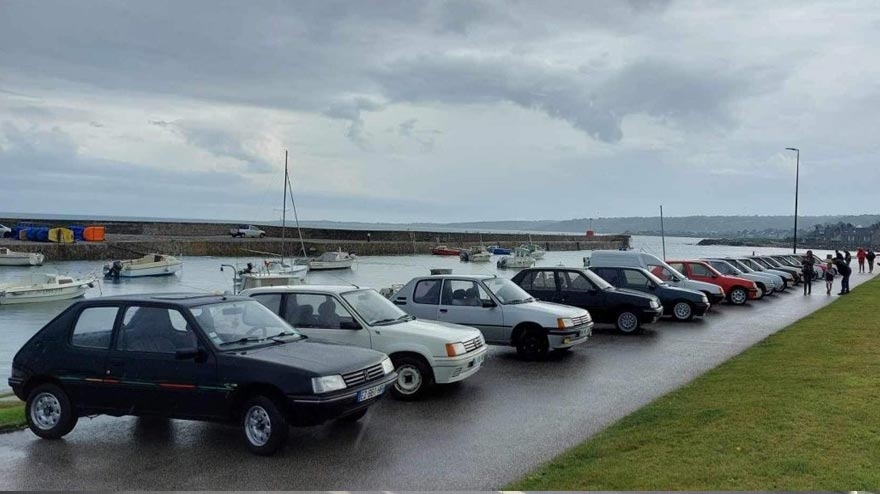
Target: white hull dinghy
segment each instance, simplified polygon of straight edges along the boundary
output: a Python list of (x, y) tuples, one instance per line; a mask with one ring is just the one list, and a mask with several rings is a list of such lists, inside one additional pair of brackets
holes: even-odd
[(69, 276), (53, 274), (34, 274), (13, 282), (0, 284), (0, 305), (40, 302), (49, 302), (73, 299), (83, 296), (87, 289), (95, 286), (96, 280), (92, 277), (81, 279), (75, 279)]
[(352, 267), (355, 257), (351, 254), (344, 252), (341, 249), (335, 252), (326, 252), (317, 258), (313, 259), (309, 261), (309, 270), (325, 270), (348, 269)]
[(44, 255), (40, 253), (19, 252), (13, 251), (7, 248), (0, 248), (0, 265), (9, 266), (41, 266), (44, 260)]
[(128, 277), (140, 277), (172, 275), (179, 271), (182, 267), (182, 261), (170, 255), (148, 254), (140, 258), (128, 260), (119, 260), (108, 263), (103, 268), (104, 276), (109, 278)]

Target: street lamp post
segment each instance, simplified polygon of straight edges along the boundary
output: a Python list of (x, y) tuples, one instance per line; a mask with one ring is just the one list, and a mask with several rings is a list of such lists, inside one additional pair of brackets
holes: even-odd
[(796, 180), (795, 201), (794, 224), (793, 251), (795, 255), (797, 252), (797, 228), (798, 206), (798, 196), (799, 174), (799, 148), (788, 147), (786, 150), (796, 151)]

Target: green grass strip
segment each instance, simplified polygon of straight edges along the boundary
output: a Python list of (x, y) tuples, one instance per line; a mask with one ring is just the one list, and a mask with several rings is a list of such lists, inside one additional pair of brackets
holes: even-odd
[(24, 411), (24, 404), (20, 402), (0, 402), (0, 432), (11, 430), (16, 430), (25, 427), (26, 423)]
[(773, 335), (682, 388), (660, 398), (509, 486), (505, 490), (860, 490), (880, 490), (880, 316), (880, 280), (871, 280), (833, 303)]

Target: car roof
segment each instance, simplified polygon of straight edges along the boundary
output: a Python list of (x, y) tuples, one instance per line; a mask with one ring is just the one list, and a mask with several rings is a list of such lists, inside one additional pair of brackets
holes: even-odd
[(498, 278), (500, 277), (493, 275), (471, 274), (442, 274), (440, 275), (432, 275), (417, 277), (414, 279), (475, 279), (480, 280)]
[(362, 287), (351, 285), (309, 285), (286, 285), (263, 287), (255, 288), (246, 290), (248, 294), (271, 293), (276, 293), (315, 292), (336, 293), (336, 294), (365, 289), (373, 289), (369, 287)]
[(166, 293), (131, 294), (97, 297), (84, 300), (80, 303), (103, 302), (152, 303), (157, 303), (157, 302), (181, 306), (190, 307), (226, 301), (241, 301), (248, 300), (248, 297), (214, 293), (186, 292), (171, 292)]

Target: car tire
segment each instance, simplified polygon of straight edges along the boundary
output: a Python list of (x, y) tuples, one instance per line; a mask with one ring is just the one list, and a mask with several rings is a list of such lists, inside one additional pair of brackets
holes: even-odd
[(260, 233), (259, 236), (259, 238), (264, 238), (266, 236), (265, 233)]
[(744, 305), (748, 300), (748, 293), (745, 288), (739, 287), (734, 287), (730, 292), (728, 299), (732, 304), (737, 305)]
[(672, 309), (672, 314), (675, 320), (680, 321), (689, 321), (693, 319), (694, 315), (694, 310), (693, 305), (689, 302), (680, 300), (675, 302)]
[(619, 312), (615, 321), (615, 325), (618, 331), (625, 334), (635, 334), (641, 331), (641, 325), (638, 316), (630, 310), (624, 310)]
[(30, 392), (26, 401), (25, 413), (27, 425), (34, 434), (44, 439), (58, 439), (69, 433), (75, 426), (78, 420), (70, 400), (66, 392), (55, 384), (48, 383), (37, 386)]
[(404, 401), (414, 401), (422, 399), (433, 384), (434, 380), (433, 373), (428, 365), (420, 358), (405, 355), (391, 358), (398, 376), (392, 387), (392, 394), (396, 399)]
[(366, 415), (368, 408), (364, 408), (354, 413), (341, 417), (337, 419), (338, 422), (349, 423), (353, 423), (358, 421)]
[(516, 349), (519, 356), (524, 360), (528, 361), (541, 360), (547, 356), (549, 348), (549, 342), (546, 334), (542, 331), (535, 329), (526, 329), (519, 337), (516, 343)]
[(289, 433), (289, 426), (286, 418), (281, 409), (275, 401), (263, 395), (257, 395), (247, 400), (242, 408), (241, 424), (244, 437), (248, 447), (252, 453), (262, 456), (268, 456), (273, 454), (283, 447), (287, 440)]

